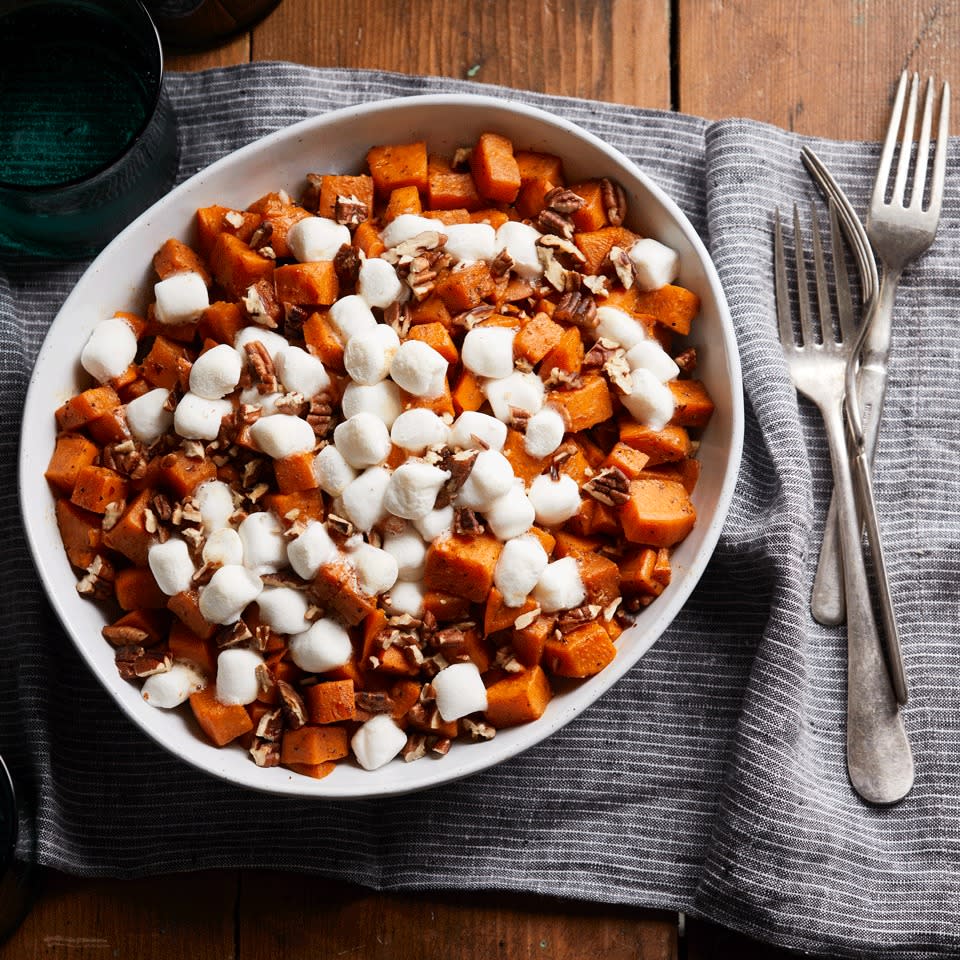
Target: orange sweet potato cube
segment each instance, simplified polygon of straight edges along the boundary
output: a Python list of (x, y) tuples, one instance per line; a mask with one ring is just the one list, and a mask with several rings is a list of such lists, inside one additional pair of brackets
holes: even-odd
[(511, 642), (517, 660), (526, 667), (532, 667), (540, 663), (543, 655), (546, 640), (553, 632), (555, 621), (554, 617), (541, 615), (528, 625), (524, 627), (514, 629)]
[(297, 729), (288, 729), (283, 734), (281, 750), (281, 764), (305, 764), (314, 765), (345, 757), (349, 753), (347, 732), (344, 727), (306, 725)]
[(714, 412), (714, 404), (704, 384), (698, 380), (672, 380), (667, 385), (673, 395), (675, 407), (671, 423), (685, 427), (701, 428), (706, 426)]
[(465, 411), (476, 411), (481, 408), (486, 399), (478, 379), (475, 374), (466, 369), (462, 369), (456, 384), (452, 390), (452, 397), (456, 416)]
[(218, 651), (212, 639), (204, 639), (195, 634), (179, 619), (174, 619), (170, 627), (168, 639), (168, 650), (175, 659), (188, 661), (196, 665), (206, 676), (213, 677), (216, 673)]
[(496, 291), (496, 285), (490, 273), (489, 267), (485, 261), (476, 261), (460, 270), (448, 272), (437, 281), (434, 290), (450, 312), (459, 313), (480, 305), (485, 299), (494, 295)]
[(457, 363), (459, 359), (459, 352), (446, 327), (440, 322), (420, 323), (410, 328), (407, 339), (420, 340), (438, 352), (451, 364)]
[(209, 640), (217, 631), (216, 625), (209, 623), (202, 615), (199, 608), (199, 592), (195, 589), (189, 589), (169, 597), (167, 601), (167, 608), (190, 630), (202, 639)]
[(210, 264), (213, 275), (217, 281), (231, 297), (238, 300), (244, 295), (249, 287), (261, 280), (272, 281), (275, 267), (274, 261), (251, 249), (246, 243), (230, 233), (223, 232), (217, 236), (210, 254)]
[(557, 185), (563, 185), (564, 181), (563, 162), (559, 156), (533, 151), (520, 150), (515, 152), (515, 156), (522, 184), (535, 179), (541, 179), (550, 181)]
[(627, 251), (639, 237), (623, 226), (609, 226), (593, 231), (579, 232), (574, 235), (574, 241), (586, 259), (581, 268), (584, 274), (595, 274), (599, 273), (611, 250), (615, 246)]
[(65, 498), (57, 498), (55, 510), (59, 532), (69, 561), (75, 567), (84, 569), (92, 563), (100, 548), (102, 535), (101, 516), (82, 509)]
[(542, 359), (540, 370), (541, 376), (546, 380), (555, 369), (574, 374), (579, 373), (584, 357), (584, 348), (580, 331), (577, 327), (572, 326), (564, 329), (559, 340)]
[(553, 390), (548, 393), (547, 401), (564, 410), (570, 432), (587, 429), (610, 418), (613, 413), (612, 398), (605, 378), (597, 374), (592, 374), (583, 378), (582, 386), (568, 390)]
[(676, 285), (669, 284), (652, 291), (637, 291), (634, 296), (633, 312), (652, 316), (661, 324), (682, 336), (689, 335), (692, 322), (700, 308), (700, 298), (696, 293)]
[(636, 479), (647, 465), (649, 460), (647, 455), (622, 442), (617, 442), (603, 462), (603, 466), (619, 469), (628, 479)]
[(487, 687), (488, 706), (485, 715), (488, 722), (497, 729), (516, 725), (539, 719), (545, 711), (552, 696), (550, 685), (545, 673), (538, 664), (528, 669), (508, 675)]
[(277, 486), (280, 492), (284, 494), (302, 491), (312, 490), (318, 487), (318, 483), (313, 467), (314, 455), (313, 451), (302, 451), (273, 461), (274, 473)]
[(214, 745), (222, 747), (253, 729), (253, 724), (245, 708), (240, 705), (222, 705), (216, 698), (215, 687), (209, 686), (190, 696), (190, 704), (194, 715), (203, 732)]
[(540, 311), (533, 316), (523, 327), (514, 339), (514, 356), (525, 359), (535, 365), (541, 361), (559, 344), (564, 333), (564, 328), (552, 320), (547, 313)]
[(114, 583), (114, 590), (118, 605), (122, 610), (131, 611), (140, 609), (161, 610), (166, 608), (167, 598), (159, 588), (151, 571), (146, 567), (128, 567), (117, 571)]
[(445, 211), (462, 210), (466, 212), (480, 210), (485, 204), (479, 193), (471, 173), (437, 170), (430, 170), (428, 177), (428, 194), (429, 206), (432, 211)]
[(664, 584), (655, 577), (655, 573), (659, 551), (651, 547), (641, 547), (640, 549), (625, 556), (620, 566), (621, 590), (626, 595), (658, 596), (664, 590)]
[(332, 261), (316, 261), (304, 263), (289, 264), (276, 268), (274, 278), (277, 297), (282, 303), (289, 303), (306, 306), (328, 306), (336, 301), (339, 291), (338, 278)]
[(249, 324), (238, 303), (223, 301), (217, 301), (212, 304), (202, 313), (197, 325), (197, 331), (203, 339), (233, 345), (238, 332)]
[(362, 622), (366, 617), (377, 610), (375, 597), (368, 596), (360, 590), (355, 570), (344, 563), (332, 563), (321, 566), (311, 584), (308, 595), (317, 606), (337, 616), (348, 626), (355, 626)]
[(514, 154), (512, 141), (496, 133), (483, 133), (479, 138), (471, 153), (470, 160), (471, 171), (479, 193), (483, 197), (496, 202), (511, 203), (516, 199), (521, 185), (520, 171)]
[(516, 210), (523, 219), (535, 220), (544, 209), (546, 205), (546, 196), (558, 186), (554, 181), (540, 178), (533, 178), (523, 183), (519, 191), (515, 202)]
[(575, 678), (583, 678), (597, 674), (616, 657), (616, 648), (605, 629), (598, 622), (591, 622), (566, 634), (556, 635), (547, 638), (543, 655), (543, 663), (554, 675)]
[(424, 583), (427, 589), (440, 591), (460, 596), (477, 603), (485, 602), (493, 584), (493, 575), (502, 547), (501, 542), (489, 534), (470, 538), (453, 535), (434, 541), (427, 552), (424, 577)]
[(377, 193), (385, 197), (398, 187), (412, 186), (425, 193), (428, 189), (428, 160), (425, 140), (411, 143), (375, 146), (369, 150), (366, 157)]
[(263, 499), (264, 506), (275, 514), (283, 526), (288, 527), (297, 521), (306, 522), (313, 520), (322, 521), (325, 517), (325, 506), (322, 492), (318, 487), (289, 493), (274, 493), (266, 494)]
[(123, 502), (126, 498), (128, 486), (126, 480), (115, 471), (108, 468), (91, 464), (80, 469), (77, 474), (75, 485), (70, 498), (74, 505), (96, 514), (104, 514), (110, 504)]
[(619, 424), (620, 442), (646, 455), (648, 459), (647, 468), (663, 463), (682, 460), (690, 455), (693, 450), (688, 433), (684, 427), (670, 424), (658, 431), (638, 423), (631, 418), (624, 418)]
[(56, 411), (56, 419), (59, 430), (66, 431), (81, 429), (103, 416), (116, 411), (121, 403), (116, 391), (110, 386), (104, 385), (86, 390), (73, 397)]
[(192, 494), (197, 487), (205, 481), (215, 479), (217, 475), (217, 469), (212, 460), (189, 458), (183, 450), (178, 450), (164, 456), (160, 464), (159, 481), (181, 499)]
[(308, 687), (304, 690), (309, 721), (315, 724), (328, 724), (354, 719), (356, 712), (355, 707), (354, 680), (345, 679), (322, 682)]
[(583, 198), (584, 202), (583, 206), (572, 214), (571, 218), (577, 231), (596, 231), (609, 224), (604, 203), (601, 184), (599, 180), (594, 179), (571, 185), (569, 189)]
[(344, 346), (335, 332), (329, 320), (325, 311), (314, 311), (308, 318), (303, 327), (303, 335), (308, 351), (319, 359), (329, 369), (341, 375), (345, 372), (343, 361), (344, 351)]
[(372, 258), (379, 257), (386, 248), (380, 237), (379, 230), (376, 224), (370, 220), (366, 220), (358, 225), (354, 231), (353, 238), (353, 245), (367, 257)]
[(620, 595), (620, 576), (617, 564), (607, 557), (594, 552), (577, 556), (577, 564), (590, 603), (606, 607)]
[(367, 206), (368, 215), (372, 213), (374, 200), (374, 186), (372, 177), (365, 175), (323, 175), (320, 182), (319, 200), (316, 212), (318, 216), (334, 219), (336, 215), (337, 198), (341, 197), (348, 198), (355, 198)]
[(189, 362), (189, 352), (187, 347), (162, 335), (157, 335), (148, 354), (144, 358), (141, 365), (142, 377), (154, 387), (161, 387), (168, 390), (172, 389), (179, 383), (182, 363)]
[(517, 607), (506, 606), (502, 593), (494, 586), (488, 594), (484, 610), (483, 627), (483, 634), (488, 635), (504, 630), (513, 629), (517, 619), (524, 614), (538, 608), (538, 604), (531, 597), (527, 597), (524, 603)]
[(196, 213), (198, 240), (197, 246), (203, 256), (209, 257), (219, 235), (224, 232), (234, 235), (246, 244), (262, 221), (260, 214), (244, 211), (240, 211), (217, 205), (207, 207), (199, 208)]
[(419, 214), (423, 211), (419, 192), (416, 186), (409, 185), (395, 188), (391, 192), (386, 206), (383, 212), (383, 223), (389, 223), (398, 217), (405, 214)]
[(154, 257), (153, 262), (155, 271), (161, 280), (178, 273), (185, 272), (195, 272), (203, 278), (205, 284), (209, 286), (212, 279), (205, 265), (198, 254), (189, 246), (176, 238), (169, 238), (162, 245)]
[(433, 293), (422, 301), (409, 304), (411, 326), (436, 322), (439, 323), (449, 330), (453, 326), (451, 314), (444, 302), (437, 294)]
[(55, 449), (44, 475), (51, 487), (61, 494), (70, 495), (74, 488), (79, 472), (84, 468), (93, 464), (100, 452), (96, 444), (79, 434), (67, 433), (57, 437)]
[(507, 436), (502, 453), (510, 463), (515, 475), (523, 480), (528, 485), (548, 467), (551, 457), (537, 458), (526, 452), (524, 435), (514, 429), (508, 429)]
[(694, 527), (696, 520), (696, 511), (684, 486), (676, 481), (641, 478), (630, 482), (630, 498), (621, 509), (620, 517), (625, 537), (629, 541), (656, 547), (669, 547), (683, 540)]
[(293, 256), (287, 241), (287, 235), (294, 224), (310, 215), (308, 211), (301, 206), (290, 201), (288, 197), (277, 192), (271, 192), (258, 199), (248, 209), (263, 216), (263, 225), (270, 227), (269, 241), (265, 241), (279, 259)]

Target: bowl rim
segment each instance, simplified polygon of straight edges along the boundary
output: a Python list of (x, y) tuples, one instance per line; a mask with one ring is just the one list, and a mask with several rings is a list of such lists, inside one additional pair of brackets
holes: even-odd
[(732, 318), (717, 271), (703, 241), (677, 203), (629, 157), (579, 125), (543, 109), (519, 101), (476, 94), (425, 94), (379, 99), (320, 113), (279, 129), (230, 152), (183, 181), (121, 231), (86, 268), (57, 313), (39, 349), (25, 396), (22, 427), (48, 388), (37, 375), (51, 346), (51, 333), (65, 323), (84, 280), (118, 255), (131, 235), (145, 228), (154, 211), (176, 203), (179, 198), (226, 168), (241, 164), (274, 146), (336, 124), (386, 110), (462, 106), (527, 117), (582, 140), (616, 164), (625, 167), (665, 210), (696, 256), (713, 299), (724, 346), (725, 374), (730, 383), (730, 440), (727, 450), (727, 465), (709, 524), (699, 532), (703, 542), (690, 563), (685, 565), (683, 588), (664, 595), (647, 610), (657, 614), (642, 626), (648, 640), (627, 657), (618, 657), (598, 675), (579, 682), (578, 690), (596, 686), (597, 690), (516, 729), (532, 731), (506, 746), (500, 741), (495, 759), (489, 759), (482, 743), (451, 753), (439, 765), (430, 764), (432, 774), (422, 783), (395, 782), (372, 775), (368, 789), (339, 785), (334, 777), (317, 781), (291, 773), (289, 779), (260, 783), (177, 748), (162, 737), (160, 729), (138, 714), (102, 672), (86, 642), (72, 629), (68, 613), (52, 583), (54, 574), (46, 562), (39, 532), (44, 522), (31, 498), (38, 479), (28, 472), (27, 431), (22, 428), (18, 454), (18, 482), (21, 513), (31, 554), (49, 603), (89, 669), (128, 718), (145, 734), (176, 758), (205, 773), (241, 787), (269, 795), (332, 800), (396, 796), (438, 787), (493, 768), (546, 740), (589, 707), (641, 659), (666, 630), (689, 599), (713, 555), (734, 494), (742, 453), (744, 422), (741, 367)]

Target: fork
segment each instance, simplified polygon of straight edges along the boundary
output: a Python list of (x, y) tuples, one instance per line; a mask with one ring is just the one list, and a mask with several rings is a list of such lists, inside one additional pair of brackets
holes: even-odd
[[(944, 83), (939, 104), (938, 127), (928, 202), (923, 208), (932, 126), (934, 90), (933, 79), (928, 80), (909, 203), (905, 199), (917, 112), (919, 79), (916, 73), (912, 77), (905, 121), (903, 115), (909, 75), (905, 70), (900, 78), (881, 155), (866, 223), (867, 234), (882, 264), (880, 288), (873, 315), (866, 319), (869, 329), (857, 372), (857, 389), (848, 390), (848, 420), (853, 439), (863, 453), (865, 464), (873, 463), (885, 391), (893, 306), (900, 276), (905, 267), (924, 252), (933, 241), (939, 220), (944, 188), (950, 102), (950, 83)], [(825, 624), (840, 624), (845, 616), (840, 552), (837, 548), (834, 501), (830, 504), (810, 606), (816, 620)], [(900, 148), (890, 201), (885, 200), (898, 141)], [(899, 661), (899, 646), (893, 624), (888, 624), (887, 635)], [(870, 482), (868, 471), (860, 482)], [(851, 378), (857, 365), (851, 364)]]
[(883, 658), (860, 540), (860, 525), (855, 504), (843, 409), (847, 363), (856, 344), (849, 291), (835, 205), (830, 204), (833, 261), (835, 269), (840, 337), (836, 337), (831, 313), (829, 285), (816, 209), (812, 208), (811, 225), (819, 334), (817, 338), (809, 295), (808, 275), (798, 208), (793, 206), (794, 242), (797, 275), (800, 342), (796, 339), (788, 289), (783, 234), (778, 210), (774, 218), (775, 287), (780, 341), (795, 388), (818, 406), (823, 419), (829, 443), (836, 495), (839, 533), (847, 564), (846, 591), (848, 652), (847, 697), (847, 769), (853, 787), (867, 802), (889, 805), (902, 799), (912, 787), (914, 772), (913, 760), (902, 719)]

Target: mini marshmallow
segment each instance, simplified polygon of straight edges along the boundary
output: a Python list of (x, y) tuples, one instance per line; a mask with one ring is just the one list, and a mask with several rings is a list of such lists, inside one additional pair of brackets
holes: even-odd
[(367, 469), (346, 487), (341, 496), (343, 507), (347, 517), (359, 531), (367, 532), (386, 517), (385, 498), (391, 475), (389, 471), (381, 467), (374, 466)]
[(488, 507), (484, 514), (492, 532), (501, 540), (505, 541), (522, 535), (533, 525), (535, 518), (535, 510), (525, 492), (523, 481), (518, 479), (514, 483), (510, 490)]
[(415, 214), (401, 214), (388, 224), (381, 234), (381, 239), (387, 249), (428, 232), (445, 232), (445, 228), (439, 221), (419, 216)]
[(470, 472), (457, 495), (456, 501), (457, 505), (484, 512), (498, 499), (509, 491), (514, 484), (515, 478), (512, 466), (502, 453), (492, 450), (482, 450), (477, 456)]
[(229, 527), (225, 527), (214, 531), (206, 537), (202, 551), (202, 558), (205, 563), (224, 565), (243, 565), (243, 544), (237, 531)]
[(521, 607), (525, 602), (527, 597), (537, 584), (548, 563), (548, 557), (537, 537), (526, 535), (509, 540), (505, 543), (498, 559), (494, 574), (494, 584), (503, 596), (504, 604), (509, 607)]
[(194, 272), (181, 272), (173, 275), (155, 284), (154, 288), (155, 304), (155, 316), (158, 323), (165, 325), (176, 325), (194, 322), (209, 305), (209, 300), (207, 288), (202, 277)]
[(619, 397), (624, 406), (638, 422), (654, 430), (662, 430), (672, 418), (675, 405), (674, 397), (669, 388), (647, 369), (640, 368), (631, 372), (631, 393)]
[(350, 339), (354, 336), (371, 332), (377, 325), (377, 321), (367, 303), (359, 295), (348, 295), (337, 300), (330, 308), (327, 317), (336, 334), (344, 345), (348, 344)]
[(511, 421), (514, 415), (512, 407), (533, 415), (543, 407), (545, 391), (543, 380), (535, 373), (515, 372), (502, 379), (490, 381), (485, 384), (483, 390), (496, 417), (505, 423)]
[(342, 245), (352, 243), (349, 229), (333, 220), (323, 217), (306, 217), (296, 222), (287, 233), (287, 243), (294, 256), (301, 262), (332, 261)]
[(334, 432), (334, 444), (345, 460), (350, 466), (360, 469), (381, 463), (389, 456), (392, 446), (389, 433), (383, 421), (371, 413), (361, 412), (338, 424)]
[(389, 593), (384, 595), (382, 602), (387, 611), (393, 616), (406, 614), (412, 617), (420, 618), (423, 614), (424, 589), (422, 583), (418, 582), (401, 580), (394, 584)]
[(264, 511), (250, 514), (241, 523), (238, 530), (244, 549), (244, 566), (259, 574), (274, 573), (287, 565), (286, 539), (283, 534), (283, 527), (271, 511)]
[(330, 379), (322, 362), (302, 348), (294, 346), (289, 346), (277, 352), (276, 361), (276, 373), (288, 392), (297, 392), (309, 400), (330, 386)]
[(385, 379), (389, 374), (392, 362), (400, 345), (399, 337), (393, 328), (385, 324), (378, 324), (374, 329), (359, 337), (352, 337), (344, 350), (343, 359), (345, 370), (355, 383), (366, 385), (375, 384)]
[(507, 221), (498, 228), (496, 235), (495, 248), (498, 252), (504, 249), (513, 261), (512, 271), (521, 279), (534, 280), (542, 274), (543, 266), (538, 253), (537, 241), (541, 235), (534, 227), (519, 221)]
[(189, 379), (189, 388), (191, 392), (207, 400), (216, 400), (224, 397), (235, 389), (241, 377), (243, 363), (237, 351), (228, 344), (219, 344), (200, 355), (191, 367)]
[(640, 290), (654, 290), (673, 282), (678, 276), (680, 263), (678, 254), (671, 248), (651, 238), (640, 238), (627, 250), (627, 255), (633, 264), (635, 270), (636, 284)]
[(501, 451), (507, 438), (507, 428), (504, 422), (487, 414), (471, 411), (464, 411), (457, 419), (451, 429), (449, 442), (454, 446), (466, 449), (489, 449)]
[(257, 598), (261, 621), (278, 633), (292, 635), (302, 633), (309, 629), (311, 623), (306, 616), (309, 605), (305, 592), (289, 587), (265, 587)]
[(385, 308), (400, 299), (404, 291), (404, 285), (398, 277), (395, 269), (389, 262), (377, 257), (365, 259), (361, 262), (357, 286), (357, 293), (370, 307)]
[(194, 495), (202, 519), (203, 529), (207, 534), (228, 526), (230, 518), (235, 511), (234, 499), (230, 486), (222, 481), (216, 480), (209, 480), (199, 485)]
[(679, 373), (679, 367), (657, 341), (651, 339), (638, 343), (627, 352), (626, 358), (631, 370), (646, 369), (662, 382), (676, 378)]
[(464, 366), (478, 376), (496, 379), (508, 377), (514, 370), (513, 343), (516, 334), (512, 329), (503, 327), (473, 327), (464, 337), (461, 353), (461, 359)]
[(260, 692), (260, 684), (257, 670), (264, 662), (260, 654), (250, 649), (232, 648), (220, 652), (217, 662), (216, 699), (224, 705), (245, 705), (254, 702)]
[(155, 543), (150, 546), (148, 552), (148, 564), (158, 587), (164, 594), (171, 596), (190, 589), (192, 585), (192, 579), (195, 569), (187, 543), (180, 538), (172, 537), (162, 543)]
[(223, 399), (208, 400), (188, 391), (178, 402), (174, 415), (173, 425), (177, 434), (187, 439), (206, 440), (214, 440), (218, 436), (223, 418), (232, 414), (233, 407), (229, 400)]
[(311, 673), (320, 673), (337, 668), (349, 662), (353, 654), (353, 646), (347, 630), (334, 619), (322, 618), (317, 620), (305, 631), (290, 638), (289, 649), (292, 660), (301, 669)]
[(563, 439), (565, 432), (565, 422), (563, 416), (556, 410), (550, 407), (545, 407), (531, 417), (527, 422), (524, 437), (524, 449), (529, 456), (539, 459), (547, 457), (557, 450)]
[(274, 414), (267, 416), (262, 416), (250, 426), (250, 436), (260, 450), (274, 459), (282, 459), (296, 453), (312, 451), (316, 444), (316, 435), (311, 426), (305, 419), (288, 414)]
[(597, 325), (594, 330), (594, 334), (597, 339), (608, 339), (618, 344), (628, 350), (647, 338), (646, 330), (638, 320), (618, 308), (609, 306), (602, 306), (597, 309)]
[(398, 579), (402, 581), (417, 581), (422, 579), (424, 571), (426, 554), (426, 547), (421, 537), (414, 530), (406, 529), (399, 533), (390, 533), (385, 536), (383, 543), (383, 549), (395, 558), (398, 568)]
[(451, 476), (449, 472), (422, 461), (412, 460), (400, 465), (392, 474), (384, 499), (385, 509), (393, 515), (407, 519), (417, 519), (426, 515), (433, 509), (437, 495), (444, 484)]
[(483, 260), (490, 261), (494, 259), (496, 251), (496, 232), (489, 224), (479, 223), (463, 223), (444, 226), (444, 231), (446, 235), (445, 252), (461, 263), (470, 263)]
[(170, 395), (166, 389), (156, 388), (130, 401), (124, 408), (127, 424), (134, 438), (147, 445), (151, 444), (171, 428), (174, 418), (173, 412), (165, 408)]
[(103, 383), (124, 373), (136, 357), (137, 347), (136, 337), (128, 322), (118, 317), (112, 317), (98, 323), (94, 328), (81, 353), (80, 361), (83, 368), (99, 382)]
[(278, 412), (276, 404), (284, 395), (278, 392), (274, 392), (266, 394), (261, 394), (255, 385), (241, 391), (239, 398), (239, 403), (246, 406), (252, 407), (260, 411), (261, 416), (270, 416)]
[(487, 694), (478, 667), (472, 661), (453, 664), (439, 671), (431, 682), (435, 693), (437, 709), (445, 723), (457, 720), (472, 713), (487, 710)]
[(368, 385), (349, 383), (344, 390), (341, 400), (341, 407), (344, 418), (349, 418), (361, 412), (373, 413), (381, 419), (389, 429), (403, 410), (400, 390), (396, 383), (385, 379), (379, 383)]
[(226, 625), (236, 622), (248, 604), (257, 599), (263, 587), (262, 581), (257, 574), (243, 566), (230, 564), (217, 569), (208, 583), (201, 591), (199, 602), (200, 613), (210, 623)]
[(547, 564), (532, 594), (544, 613), (574, 608), (580, 606), (586, 598), (586, 590), (582, 581), (575, 557), (569, 556)]
[(168, 671), (147, 677), (141, 689), (141, 697), (152, 706), (165, 709), (172, 709), (184, 703), (191, 695), (206, 687), (206, 681), (202, 674), (191, 664), (177, 660)]
[(556, 481), (548, 475), (538, 476), (531, 485), (528, 494), (530, 501), (534, 507), (537, 522), (547, 526), (553, 526), (564, 522), (579, 512), (581, 505), (579, 486), (573, 478), (562, 473)]
[(436, 413), (424, 408), (413, 408), (402, 413), (393, 423), (390, 434), (393, 444), (413, 454), (422, 454), (429, 446), (446, 444), (450, 437), (450, 428)]
[(361, 541), (348, 557), (355, 567), (358, 584), (362, 592), (370, 596), (382, 594), (391, 588), (397, 582), (398, 568), (396, 559), (389, 552)]
[(357, 471), (347, 463), (340, 451), (332, 444), (328, 444), (315, 457), (313, 466), (314, 474), (320, 488), (325, 492), (335, 497), (341, 495), (346, 488), (357, 476)]
[(367, 721), (356, 731), (351, 740), (351, 748), (360, 766), (366, 770), (371, 771), (383, 766), (397, 756), (406, 744), (407, 737), (388, 714), (377, 714)]
[(286, 338), (274, 332), (258, 326), (247, 326), (238, 331), (234, 339), (234, 347), (246, 362), (247, 355), (245, 349), (246, 343), (260, 342), (275, 361), (280, 352), (289, 347), (289, 343)]
[(305, 530), (288, 543), (287, 550), (288, 561), (295, 572), (305, 580), (313, 579), (320, 567), (335, 560), (339, 552), (336, 544), (332, 539), (323, 523), (313, 520), (307, 524)]
[(391, 363), (390, 372), (391, 377), (403, 390), (417, 397), (433, 398), (443, 394), (449, 362), (437, 351), (424, 342), (417, 340), (407, 340), (401, 344)]
[(425, 541), (431, 542), (447, 534), (452, 528), (454, 517), (454, 510), (451, 504), (441, 508), (436, 508), (424, 516), (413, 521), (414, 526)]

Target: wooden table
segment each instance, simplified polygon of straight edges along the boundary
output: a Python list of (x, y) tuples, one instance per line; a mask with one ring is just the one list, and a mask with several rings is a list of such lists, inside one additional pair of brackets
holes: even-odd
[[(747, 116), (808, 134), (840, 138), (880, 138), (885, 128), (892, 88), (905, 66), (960, 82), (960, 4), (954, 0), (760, 0), (544, 0), (538, 4), (521, 0), (284, 0), (272, 15), (254, 30), (211, 52), (169, 57), (168, 68), (183, 71), (256, 60), (289, 60), (311, 65), (393, 70), (460, 77), (539, 91), (682, 111), (708, 117)], [(494, 957), (549, 960), (672, 960), (683, 953), (691, 960), (728, 956), (775, 958), (787, 955), (689, 918), (681, 939), (676, 914), (501, 894), (382, 895), (318, 879), (233, 870), (130, 881), (84, 880), (51, 873), (27, 921), (0, 952), (2, 960), (40, 957), (186, 960), (361, 957), (365, 960), (476, 960)]]

